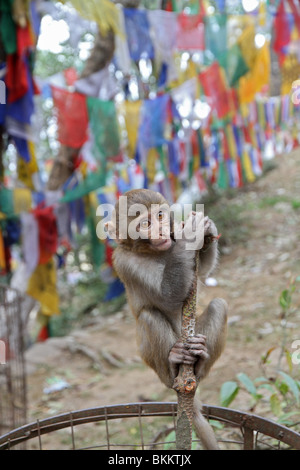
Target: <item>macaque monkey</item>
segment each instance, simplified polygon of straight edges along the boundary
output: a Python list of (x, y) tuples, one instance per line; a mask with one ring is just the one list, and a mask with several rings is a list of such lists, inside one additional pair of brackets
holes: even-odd
[[(151, 190), (142, 189), (128, 191), (117, 201), (113, 219), (105, 225), (110, 236), (116, 240), (117, 246), (113, 255), (113, 266), (125, 286), (128, 303), (136, 320), (138, 345), (141, 356), (145, 363), (155, 371), (160, 379), (167, 387), (172, 388), (181, 364), (193, 365), (197, 383), (205, 377), (225, 346), (227, 319), (227, 304), (223, 299), (217, 298), (211, 301), (203, 313), (197, 312), (195, 330), (195, 335), (184, 344), (180, 341), (183, 305), (190, 292), (195, 274), (195, 255), (199, 256), (199, 266), (198, 279), (204, 281), (216, 265), (218, 256), (217, 243), (218, 233), (214, 222), (200, 212), (191, 212), (186, 221), (176, 225), (168, 204), (161, 194)], [(199, 410), (201, 405), (195, 398), (194, 403), (194, 427), (205, 449), (217, 449), (218, 445), (212, 429)], [(127, 210), (124, 214), (121, 209), (121, 201), (122, 197), (126, 198)], [(188, 249), (192, 233), (194, 237), (193, 249)]]

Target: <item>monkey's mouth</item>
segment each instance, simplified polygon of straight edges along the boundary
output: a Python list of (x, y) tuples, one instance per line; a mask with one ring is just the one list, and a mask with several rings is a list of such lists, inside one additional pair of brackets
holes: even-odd
[(159, 250), (165, 250), (169, 249), (172, 243), (172, 242), (171, 238), (166, 238), (168, 239), (164, 239), (154, 244), (153, 242), (153, 247)]

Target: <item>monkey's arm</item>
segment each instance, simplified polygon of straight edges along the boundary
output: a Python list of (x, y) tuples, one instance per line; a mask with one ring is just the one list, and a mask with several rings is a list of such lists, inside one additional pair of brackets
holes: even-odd
[(214, 269), (216, 266), (218, 259), (218, 242), (216, 238), (213, 238), (218, 236), (218, 231), (213, 221), (207, 217), (205, 218), (204, 233), (204, 244), (199, 253), (200, 260), (199, 267), (199, 275), (202, 280), (205, 280)]

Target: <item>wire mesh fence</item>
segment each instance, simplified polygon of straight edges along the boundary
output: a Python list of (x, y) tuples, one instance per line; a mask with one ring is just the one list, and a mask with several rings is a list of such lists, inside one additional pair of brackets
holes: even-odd
[(26, 423), (27, 398), (26, 395), (26, 377), (24, 353), (24, 345), (28, 308), (28, 299), (17, 291), (6, 286), (0, 285), (0, 435)]
[[(70, 412), (37, 421), (14, 430), (0, 437), (0, 450), (14, 449), (19, 445), (26, 442), (26, 448), (34, 450), (69, 449), (128, 450), (175, 450), (175, 429), (177, 409), (177, 403), (147, 402), (107, 406)], [(296, 449), (300, 450), (300, 435), (291, 429), (259, 416), (226, 408), (203, 405), (203, 413), (210, 421), (214, 427), (220, 448), (226, 450), (255, 450), (272, 449), (281, 450)], [(201, 449), (201, 444), (194, 435), (192, 450)]]

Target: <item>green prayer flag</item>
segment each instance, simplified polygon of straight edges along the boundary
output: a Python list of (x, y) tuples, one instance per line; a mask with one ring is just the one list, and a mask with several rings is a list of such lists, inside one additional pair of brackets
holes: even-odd
[(227, 60), (227, 15), (214, 15), (212, 16), (205, 16), (205, 40), (206, 56), (218, 61), (224, 68)]
[(246, 63), (244, 59), (240, 48), (238, 44), (236, 44), (230, 48), (227, 54), (226, 69), (226, 73), (230, 87), (232, 87), (236, 85), (239, 79), (249, 71), (249, 68)]
[(224, 189), (228, 188), (228, 177), (226, 169), (225, 162), (224, 161), (220, 161), (219, 164), (217, 183), (217, 184), (220, 189)]
[(93, 172), (87, 175), (85, 179), (81, 182), (74, 188), (67, 190), (63, 197), (60, 200), (60, 202), (70, 202), (80, 198), (96, 190), (105, 184), (105, 174), (100, 171), (96, 172)]
[(0, 32), (4, 50), (5, 50), (6, 54), (14, 54), (17, 50), (16, 24), (13, 20), (12, 15), (12, 7), (15, 0), (0, 0)]
[(0, 212), (4, 213), (6, 216), (11, 217), (14, 215), (14, 202), (13, 191), (7, 188), (1, 188), (0, 191)]
[(93, 216), (94, 215), (88, 215), (87, 219), (87, 223), (89, 231), (90, 238), (91, 244), (91, 256), (93, 264), (97, 267), (102, 266), (100, 265), (104, 262), (105, 256), (105, 246), (103, 242), (97, 237), (95, 220)]
[(93, 136), (94, 144), (94, 156), (104, 170), (106, 169), (106, 164), (107, 158), (117, 156), (120, 150), (120, 140), (116, 109), (114, 101), (102, 101), (97, 98), (92, 97), (88, 97), (87, 100), (90, 128)]

